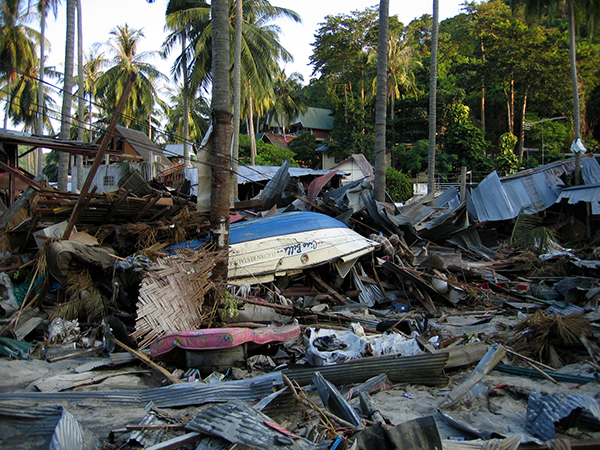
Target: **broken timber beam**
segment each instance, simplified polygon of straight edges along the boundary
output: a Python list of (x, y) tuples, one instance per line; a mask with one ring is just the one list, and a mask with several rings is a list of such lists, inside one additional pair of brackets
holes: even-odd
[[(37, 189), (30, 185), (25, 190), (21, 196), (8, 208), (0, 218), (0, 232), (4, 231), (8, 226), (9, 222), (13, 219), (18, 212), (25, 207), (30, 199), (37, 193)], [(33, 180), (36, 184), (42, 180), (42, 177), (37, 177)]]
[(309, 274), (316, 283), (335, 299), (337, 304), (343, 305), (347, 305), (348, 301), (341, 295), (326, 283), (314, 272), (310, 272)]
[(128, 352), (135, 356), (142, 361), (148, 365), (153, 369), (161, 373), (173, 383), (175, 384), (182, 383), (182, 381), (176, 378), (168, 371), (154, 362), (147, 356), (141, 352), (131, 348), (117, 339), (112, 336), (108, 337), (118, 345)]

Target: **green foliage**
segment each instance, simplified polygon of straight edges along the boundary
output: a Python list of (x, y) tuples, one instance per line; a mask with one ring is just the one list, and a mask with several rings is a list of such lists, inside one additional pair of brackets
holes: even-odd
[(482, 131), (474, 125), (469, 117), (469, 108), (465, 105), (460, 103), (456, 103), (449, 108), (447, 115), (449, 122), (445, 133), (441, 139), (443, 145), (444, 153), (456, 156), (456, 160), (453, 163), (453, 172), (460, 172), (460, 167), (465, 166), (470, 170), (478, 172), (488, 172), (492, 169), (492, 165), (486, 155), (486, 149), (488, 145), (484, 138)]
[[(282, 165), (284, 161), (289, 160), (291, 166), (296, 167), (300, 165), (296, 162), (294, 152), (289, 150), (281, 149), (271, 144), (268, 144), (261, 140), (256, 142), (257, 152), (256, 165), (274, 166), (278, 166)], [(240, 164), (250, 164), (250, 139), (248, 135), (240, 135), (239, 146), (239, 152)]]
[(222, 294), (222, 298), (221, 302), (223, 306), (221, 315), (223, 320), (227, 320), (236, 318), (240, 314), (237, 306), (237, 302), (233, 296), (229, 292), (225, 290)]
[(394, 202), (404, 202), (409, 199), (414, 195), (413, 183), (405, 174), (391, 167), (387, 167), (386, 172), (386, 190)]
[[(429, 140), (419, 140), (416, 144), (412, 145), (402, 144), (395, 146), (392, 150), (392, 166), (396, 169), (405, 173), (415, 178), (419, 172), (426, 172), (428, 168), (429, 144)], [(438, 148), (436, 151), (436, 174), (445, 174), (452, 172), (454, 164), (458, 157), (448, 153)]]
[(45, 175), (49, 182), (58, 182), (58, 166), (59, 154), (56, 150), (51, 150), (46, 156), (46, 163), (43, 168), (42, 172)]
[(514, 149), (519, 139), (513, 134), (509, 132), (500, 136), (499, 142), (500, 154), (496, 157), (495, 164), (496, 170), (502, 175), (506, 175), (514, 173), (519, 170), (519, 160), (517, 156), (514, 152)]
[(548, 252), (557, 247), (556, 238), (556, 232), (542, 226), (542, 218), (534, 211), (532, 207), (524, 207), (516, 218), (514, 227), (510, 239), (511, 245), (524, 250), (530, 250), (538, 254), (543, 254)]
[(367, 108), (361, 98), (349, 98), (346, 100), (338, 99), (335, 103), (333, 110), (334, 122), (334, 128), (329, 138), (328, 147), (326, 151), (329, 156), (335, 156), (340, 159), (344, 159), (355, 153), (362, 153), (372, 164), (374, 160), (374, 108)]
[(315, 149), (319, 146), (314, 135), (312, 133), (303, 131), (288, 144), (289, 149), (295, 153), (295, 159), (301, 166), (316, 169), (320, 168), (321, 161)]

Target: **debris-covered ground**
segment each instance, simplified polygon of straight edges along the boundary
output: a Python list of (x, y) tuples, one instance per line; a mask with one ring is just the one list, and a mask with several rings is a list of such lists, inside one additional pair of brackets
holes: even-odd
[[(2, 289), (0, 332), (0, 444), (3, 448), (143, 448), (438, 449), (597, 448), (600, 444), (600, 308), (599, 196), (580, 196), (600, 183), (600, 167), (594, 158), (583, 158), (584, 187), (567, 188), (573, 163), (553, 164), (502, 179), (492, 176), (465, 194), (452, 189), (435, 197), (415, 199), (403, 206), (373, 201), (371, 184), (364, 181), (332, 188), (332, 173), (308, 182), (292, 179), (284, 164), (257, 197), (238, 202), (232, 211), (229, 255), (216, 252), (209, 241), (208, 215), (196, 210), (195, 199), (128, 173), (117, 192), (87, 195), (82, 208), (78, 196), (33, 184), (0, 216), (0, 282)], [(217, 261), (229, 259), (228, 285), (218, 284), (211, 275)]]

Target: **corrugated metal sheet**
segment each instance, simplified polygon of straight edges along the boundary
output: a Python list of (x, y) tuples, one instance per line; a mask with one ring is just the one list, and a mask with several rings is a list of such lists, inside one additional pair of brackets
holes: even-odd
[[(162, 441), (162, 438), (166, 430), (164, 429), (148, 429), (136, 430), (131, 432), (127, 441), (129, 443), (133, 441), (136, 442), (144, 447), (149, 447)], [(149, 412), (139, 423), (139, 425), (166, 425), (167, 423), (152, 412)]]
[(151, 389), (142, 391), (141, 397), (144, 402), (153, 401), (158, 408), (189, 406), (215, 402), (222, 402), (232, 400), (254, 401), (259, 400), (273, 392), (273, 387), (283, 385), (283, 379), (280, 372), (275, 372), (253, 378), (221, 383), (213, 385), (206, 385), (198, 383), (192, 383), (172, 385), (164, 388)]
[[(238, 184), (241, 184), (259, 182), (269, 180), (276, 174), (280, 167), (281, 166), (253, 166), (238, 166)], [(318, 177), (327, 174), (330, 170), (320, 170), (298, 167), (290, 167), (288, 170), (289, 176), (294, 177), (313, 176)], [(345, 172), (338, 172), (339, 175), (345, 175)]]
[(62, 415), (54, 431), (49, 448), (49, 450), (65, 450), (84, 449), (83, 428), (73, 415), (63, 408)]
[(447, 381), (443, 375), (442, 370), (448, 356), (447, 352), (433, 355), (420, 355), (397, 358), (365, 358), (341, 364), (326, 366), (288, 369), (283, 372), (291, 379), (298, 382), (301, 386), (310, 384), (312, 380), (312, 374), (318, 371), (327, 380), (335, 385), (341, 385), (351, 383), (361, 383), (375, 376), (385, 373), (392, 382), (397, 383), (407, 382), (414, 384), (421, 384), (431, 386), (445, 385)]
[(568, 199), (568, 204), (575, 204), (582, 201), (585, 202), (593, 202), (598, 203), (600, 200), (600, 184), (592, 184), (590, 185), (576, 186), (563, 189), (558, 197), (557, 202), (559, 202), (564, 199)]
[[(568, 160), (559, 161), (505, 177), (501, 179), (496, 172), (490, 173), (472, 192), (468, 202), (469, 211), (481, 222), (513, 219), (518, 215), (522, 208), (531, 206), (536, 211), (543, 211), (555, 203), (561, 194), (563, 183), (561, 176), (574, 170), (575, 160), (572, 158)], [(581, 159), (581, 172), (583, 181), (587, 185), (600, 184), (600, 167), (594, 155), (589, 154)]]
[(204, 409), (186, 426), (195, 431), (222, 437), (230, 442), (247, 446), (251, 448), (258, 448), (268, 450), (277, 450), (283, 447), (292, 450), (313, 450), (317, 448), (328, 448), (332, 441), (318, 445), (305, 439), (294, 436), (286, 430), (278, 431), (278, 426), (267, 416), (253, 409), (248, 405), (242, 402), (231, 402), (224, 404), (216, 404)]
[(35, 400), (39, 402), (53, 402), (60, 401), (77, 402), (87, 399), (96, 399), (107, 402), (140, 403), (146, 404), (152, 400), (159, 407), (184, 406), (220, 401), (226, 401), (232, 398), (251, 401), (258, 400), (271, 393), (274, 386), (280, 386), (284, 384), (280, 371), (253, 378), (221, 383), (217, 385), (206, 385), (198, 383), (185, 383), (152, 389), (138, 390), (90, 391), (50, 393), (42, 392), (29, 392), (0, 394), (0, 401), (17, 400)]
[(527, 408), (526, 421), (526, 429), (535, 436), (547, 441), (555, 438), (555, 431), (554, 424), (564, 418), (569, 416), (572, 411), (580, 408), (589, 412), (595, 419), (600, 420), (600, 407), (595, 399), (591, 395), (583, 394), (571, 394), (559, 393), (548, 395), (543, 395), (534, 390), (530, 395)]

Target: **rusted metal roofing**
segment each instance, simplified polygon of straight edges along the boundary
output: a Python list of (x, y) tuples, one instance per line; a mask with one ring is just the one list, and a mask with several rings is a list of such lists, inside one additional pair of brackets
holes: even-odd
[[(471, 193), (467, 199), (469, 210), (479, 222), (506, 220), (515, 218), (524, 207), (531, 207), (535, 212), (544, 210), (556, 203), (563, 189), (564, 182), (561, 177), (566, 173), (574, 171), (576, 159), (572, 158), (519, 172), (501, 179), (496, 172), (492, 172)], [(600, 184), (600, 166), (593, 154), (581, 157), (581, 173), (583, 181), (586, 185)]]

